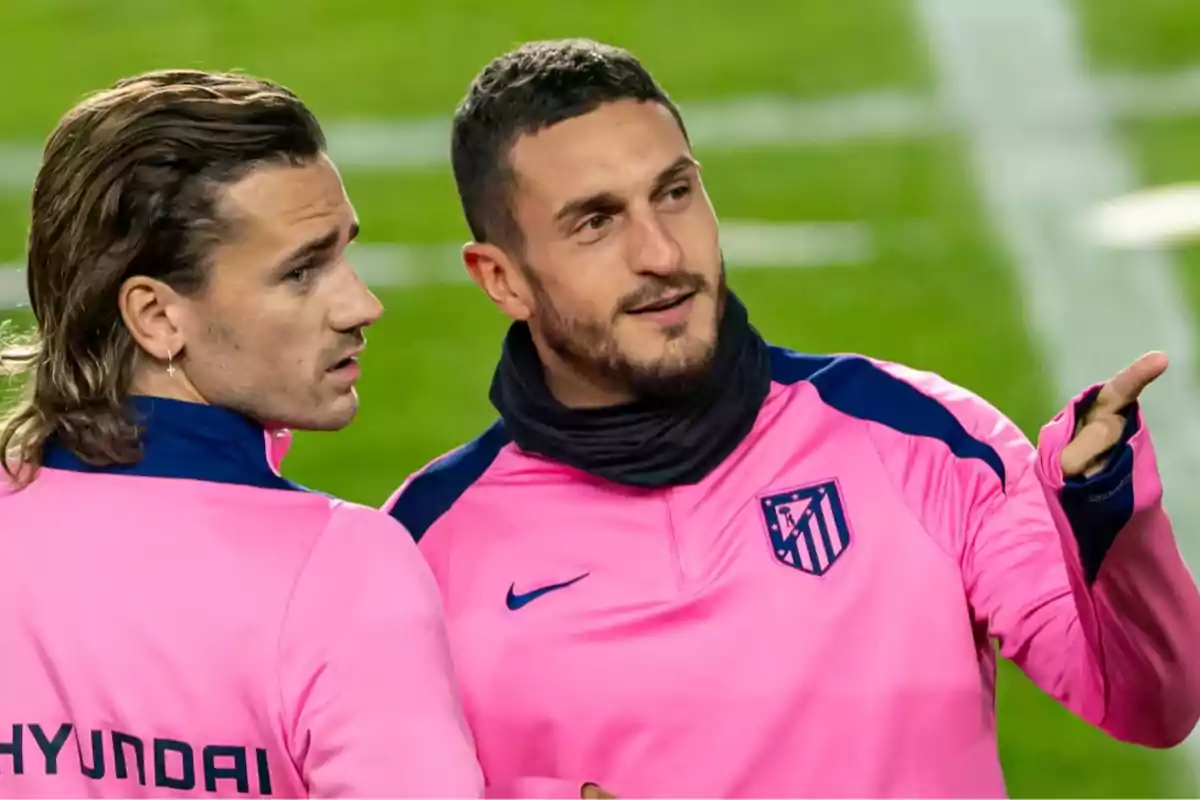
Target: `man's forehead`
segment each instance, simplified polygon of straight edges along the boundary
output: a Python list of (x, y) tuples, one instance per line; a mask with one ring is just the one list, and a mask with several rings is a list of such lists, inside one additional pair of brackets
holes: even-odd
[(606, 104), (592, 112), (560, 122), (535, 134), (518, 137), (509, 156), (520, 188), (549, 200), (597, 191), (611, 191), (652, 181), (681, 157), (691, 153), (678, 122), (666, 107), (654, 101), (623, 100)]
[(346, 215), (349, 206), (340, 178), (330, 162), (324, 158), (302, 166), (282, 165), (265, 165), (257, 168), (240, 180), (224, 188), (220, 210), (238, 225), (247, 227), (262, 235), (283, 236), (293, 229), (316, 225), (328, 226), (329, 218)]

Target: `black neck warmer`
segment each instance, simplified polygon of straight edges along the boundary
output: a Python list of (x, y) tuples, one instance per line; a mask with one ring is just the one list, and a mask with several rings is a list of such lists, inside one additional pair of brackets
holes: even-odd
[(749, 322), (745, 306), (730, 292), (727, 297), (711, 372), (696, 391), (670, 401), (649, 399), (603, 408), (571, 409), (558, 402), (547, 387), (540, 360), (526, 324), (510, 326), (489, 395), (514, 442), (524, 451), (543, 456), (617, 483), (641, 487), (659, 487), (697, 483), (719, 465), (738, 445), (751, 430), (771, 385), (768, 346)]

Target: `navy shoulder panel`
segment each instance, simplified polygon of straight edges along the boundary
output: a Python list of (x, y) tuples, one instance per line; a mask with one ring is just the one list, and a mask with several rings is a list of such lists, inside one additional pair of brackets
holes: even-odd
[(933, 438), (941, 441), (959, 458), (980, 460), (992, 469), (1005, 486), (1005, 466), (999, 454), (991, 445), (972, 436), (951, 412), (937, 400), (904, 381), (886, 372), (865, 358), (854, 356), (815, 356), (796, 353), (783, 348), (771, 347), (772, 380), (785, 385), (806, 381), (812, 384), (826, 404), (851, 417), (881, 424), (906, 435)]
[(481, 436), (448, 455), (414, 478), (400, 495), (390, 511), (391, 516), (405, 526), (415, 540), (419, 541), (433, 524), (450, 509), (462, 494), (486, 472), (500, 452), (512, 440), (501, 421), (497, 421)]

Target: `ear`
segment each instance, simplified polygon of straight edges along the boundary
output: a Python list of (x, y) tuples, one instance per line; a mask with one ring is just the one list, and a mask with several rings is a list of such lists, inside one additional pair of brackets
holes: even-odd
[(186, 345), (179, 306), (180, 296), (164, 282), (142, 276), (129, 277), (121, 286), (118, 295), (118, 304), (124, 322), (138, 346), (151, 356), (164, 362), (170, 357), (178, 357)]
[(472, 279), (506, 315), (517, 321), (525, 321), (533, 315), (531, 288), (515, 261), (501, 248), (492, 244), (472, 242), (463, 246), (462, 255), (465, 266)]

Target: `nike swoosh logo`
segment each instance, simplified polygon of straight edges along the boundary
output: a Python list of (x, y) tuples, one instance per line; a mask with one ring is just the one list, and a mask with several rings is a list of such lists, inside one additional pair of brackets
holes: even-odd
[(506, 598), (507, 609), (514, 611), (547, 594), (570, 586), (587, 577), (590, 573), (585, 573), (571, 580), (565, 582), (544, 586), (519, 595), (514, 592), (515, 584), (511, 585)]

